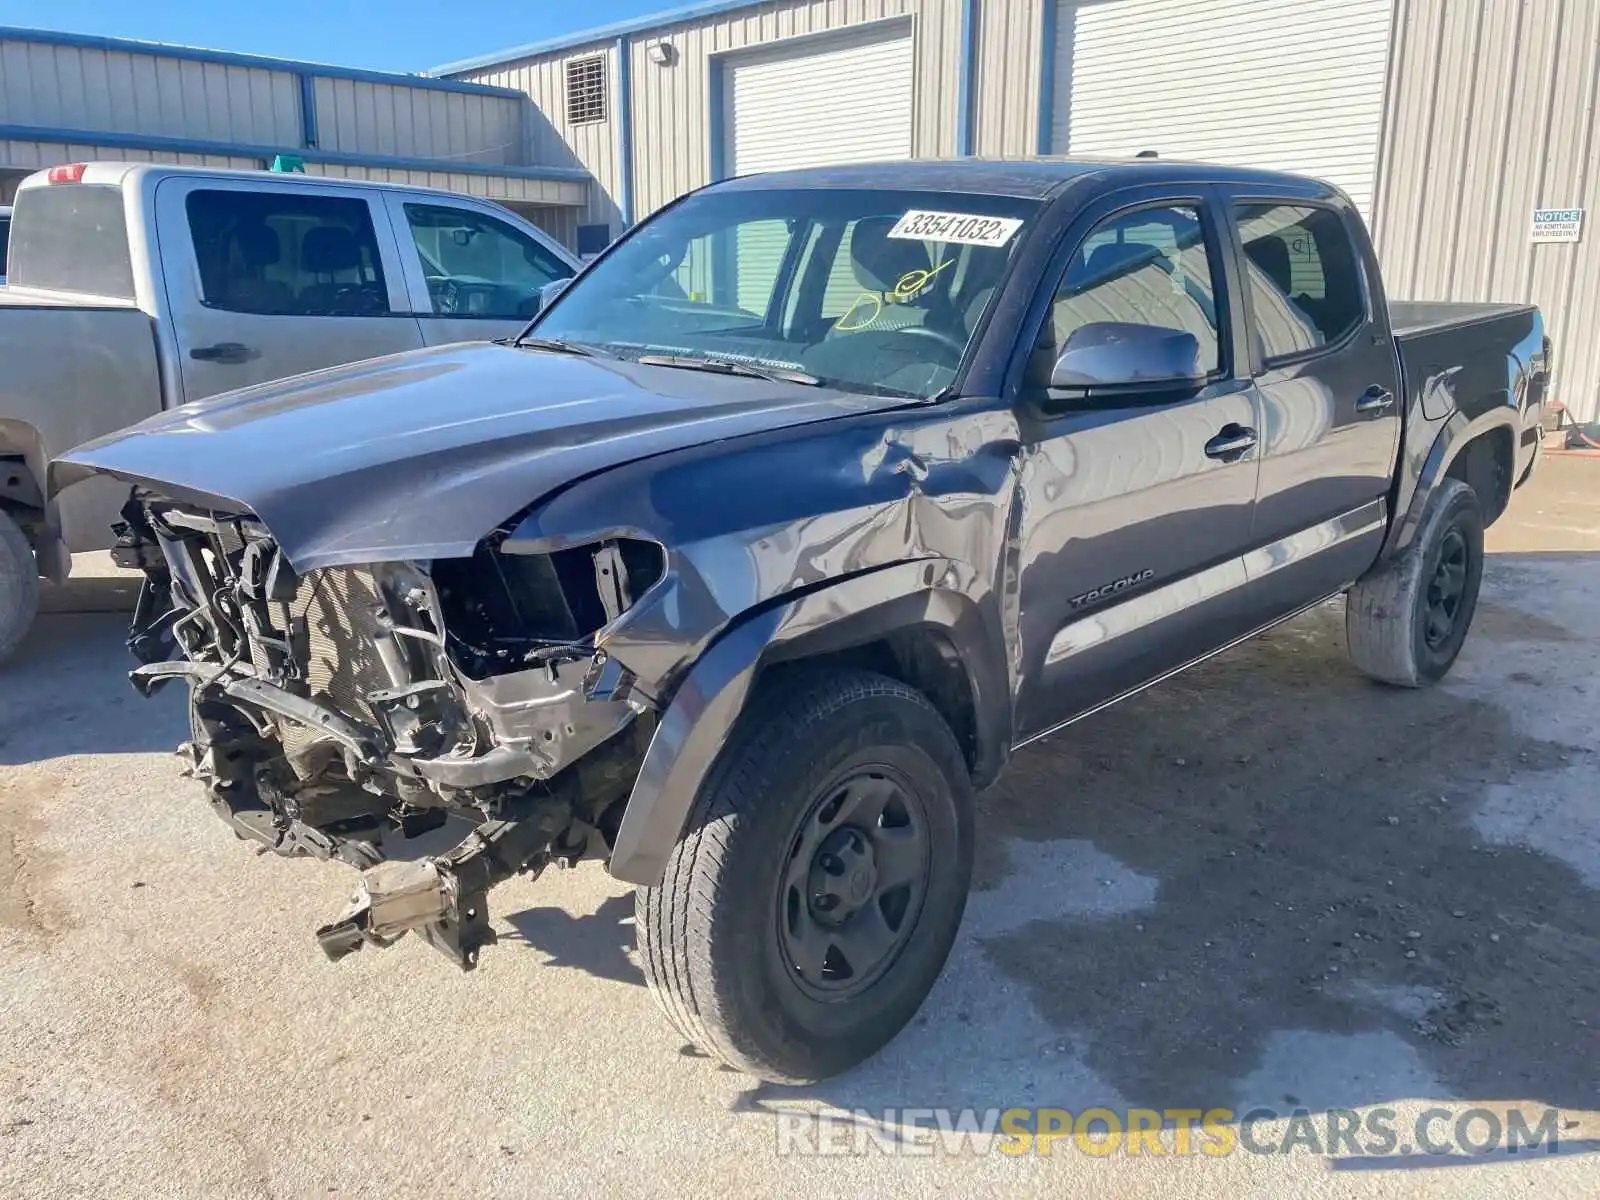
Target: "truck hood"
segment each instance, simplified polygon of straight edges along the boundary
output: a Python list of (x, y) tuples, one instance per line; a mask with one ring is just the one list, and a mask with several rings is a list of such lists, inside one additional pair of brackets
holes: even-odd
[(339, 564), (468, 556), (482, 538), (518, 512), (572, 480), (633, 460), (714, 440), (922, 403), (792, 384), (473, 342), (415, 351), (269, 383), (177, 408), (109, 436), (80, 445), (51, 464), (51, 494), (98, 473), (142, 485), (170, 498), (224, 511), (251, 512), (265, 525), (298, 572)]

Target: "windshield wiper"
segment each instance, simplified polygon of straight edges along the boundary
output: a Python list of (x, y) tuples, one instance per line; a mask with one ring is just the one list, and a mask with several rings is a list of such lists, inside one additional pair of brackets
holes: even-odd
[(674, 354), (644, 354), (635, 359), (639, 364), (699, 370), (715, 373), (746, 376), (764, 379), (771, 382), (786, 382), (810, 386), (821, 386), (823, 381), (816, 376), (794, 369), (721, 358)]
[(601, 352), (593, 346), (557, 338), (531, 337), (524, 337), (514, 340), (511, 344), (516, 347), (536, 349), (587, 357), (599, 356)]

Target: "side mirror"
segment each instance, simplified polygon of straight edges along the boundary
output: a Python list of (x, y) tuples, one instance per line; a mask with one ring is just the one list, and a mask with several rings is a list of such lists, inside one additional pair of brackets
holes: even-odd
[(551, 304), (566, 288), (571, 282), (571, 277), (552, 281), (541, 288), (539, 292), (539, 308), (541, 312)]
[(1055, 363), (1050, 376), (1050, 389), (1085, 392), (1111, 392), (1127, 390), (1163, 390), (1200, 386), (1206, 373), (1200, 368), (1198, 339), (1189, 332), (1173, 328), (1133, 323), (1102, 322), (1086, 324), (1073, 332)]

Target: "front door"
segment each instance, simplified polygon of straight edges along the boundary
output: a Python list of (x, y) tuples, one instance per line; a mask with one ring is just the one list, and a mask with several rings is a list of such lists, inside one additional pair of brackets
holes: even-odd
[(190, 401), (260, 382), (418, 347), (423, 343), (416, 319), (409, 314), (396, 250), (385, 213), (362, 191), (334, 184), (254, 182), (180, 177), (167, 178), (157, 188), (156, 205), (169, 307), (180, 360), (183, 398)]
[(1252, 352), (1263, 409), (1260, 474), (1253, 535), (1263, 569), (1254, 571), (1253, 602), (1267, 617), (1290, 611), (1339, 590), (1363, 573), (1376, 557), (1386, 530), (1384, 514), (1400, 433), (1400, 382), (1397, 358), (1384, 321), (1372, 319), (1374, 289), (1366, 286), (1348, 216), (1332, 206), (1234, 195), (1233, 214), (1253, 338)]
[[(1256, 484), (1255, 438), (1260, 415), (1253, 387), (1232, 370), (1237, 353), (1225, 295), (1220, 232), (1200, 198), (1156, 202), (1114, 213), (1093, 227), (1069, 252), (1029, 366), (1019, 411), (1024, 440), (1021, 488), (1018, 730), (1026, 740), (1148, 681), (1247, 631), (1239, 598)], [(1051, 368), (1063, 347), (1094, 342), (1133, 324), (1194, 337), (1202, 384), (1118, 393), (1115, 400), (1060, 397), (1049, 386)]]

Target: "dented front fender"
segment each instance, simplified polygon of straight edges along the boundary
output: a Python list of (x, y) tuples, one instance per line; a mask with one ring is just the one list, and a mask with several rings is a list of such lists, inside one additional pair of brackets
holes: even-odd
[(699, 792), (763, 670), (778, 663), (867, 643), (886, 634), (931, 627), (947, 635), (966, 667), (976, 718), (975, 774), (986, 780), (997, 775), (1010, 743), (1010, 707), (998, 631), (987, 629), (977, 606), (960, 589), (971, 580), (960, 564), (934, 558), (898, 563), (819, 587), (788, 601), (756, 611), (734, 625), (701, 656), (680, 683), (655, 732), (627, 803), (608, 867), (616, 878), (647, 886), (658, 885)]

